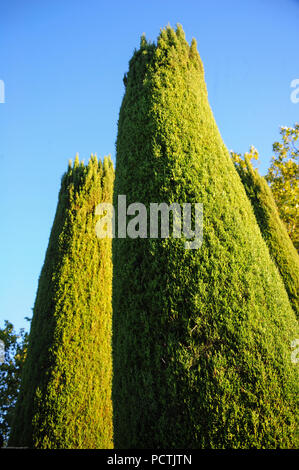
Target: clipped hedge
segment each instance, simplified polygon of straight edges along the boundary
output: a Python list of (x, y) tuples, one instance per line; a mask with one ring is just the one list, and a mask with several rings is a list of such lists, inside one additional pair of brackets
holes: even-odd
[(111, 305), (112, 272), (111, 239), (98, 239), (95, 230), (96, 219), (95, 210), (98, 203), (111, 200), (114, 172), (111, 160), (105, 157), (103, 163), (92, 156), (87, 166), (79, 162), (78, 157), (63, 177), (56, 214), (42, 271), (40, 276), (30, 332), (28, 353), (22, 377), (21, 389), (14, 420), (9, 445), (42, 448), (111, 448), (113, 435), (111, 390), (112, 376), (111, 331), (112, 316)]
[(270, 253), (276, 264), (281, 275), (292, 306), (298, 318), (299, 312), (299, 256), (287, 232), (286, 227), (281, 219), (270, 188), (264, 178), (260, 176), (257, 169), (254, 169), (247, 156), (241, 163), (235, 162), (236, 168), (240, 176), (246, 191), (246, 193), (250, 200), (260, 229), (269, 249)]
[(139, 50), (135, 51), (124, 79), (126, 89), (119, 115), (114, 205), (117, 206), (118, 195), (126, 195), (128, 204), (139, 201), (148, 207), (151, 202), (204, 203), (204, 237), (201, 249), (185, 250), (185, 238), (114, 238), (113, 243), (113, 373), (114, 441), (116, 448), (266, 448), (299, 446), (296, 434), (298, 366), (291, 362), (291, 341), (299, 337), (298, 325), (282, 281), (257, 224), (253, 210), (218, 130), (208, 102), (203, 66), (194, 39), (189, 47), (180, 25), (175, 31), (169, 27), (161, 31), (156, 44), (148, 43), (143, 36)]

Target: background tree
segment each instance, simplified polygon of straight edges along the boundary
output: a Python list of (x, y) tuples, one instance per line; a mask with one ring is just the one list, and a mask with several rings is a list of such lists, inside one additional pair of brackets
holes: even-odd
[(270, 188), (264, 178), (258, 174), (258, 170), (254, 168), (251, 162), (253, 160), (258, 160), (258, 151), (253, 147), (251, 147), (249, 153), (245, 153), (243, 158), (240, 154), (231, 153), (236, 168), (240, 176), (247, 195), (252, 203), (253, 209), (263, 237), (267, 243), (270, 253), (276, 264), (282, 277), (293, 308), (297, 316), (299, 315), (299, 256), (287, 232), (286, 226), (281, 219)]
[(297, 250), (299, 250), (299, 187), (298, 183), (299, 175), (299, 167), (298, 163), (299, 153), (299, 124), (297, 123), (292, 127), (281, 127), (280, 133), (281, 135), (281, 142), (275, 142), (273, 145), (274, 156), (272, 158), (271, 165), (265, 178), (269, 183), (282, 220), (286, 223), (287, 230)]
[(200, 249), (185, 249), (185, 238), (113, 238), (113, 365), (114, 440), (116, 448), (199, 448), (296, 447), (298, 371), (290, 359), (290, 342), (299, 335), (298, 325), (281, 278), (262, 237), (252, 208), (233, 163), (219, 133), (208, 102), (202, 62), (198, 54), (195, 39), (188, 45), (181, 26), (176, 31), (169, 27), (161, 31), (156, 44), (149, 43), (142, 37), (140, 46), (130, 61), (125, 93), (119, 114), (114, 205), (117, 206), (118, 194), (126, 195), (128, 204), (139, 201), (149, 210), (150, 203), (203, 203), (204, 237)]
[(21, 385), (9, 445), (42, 448), (111, 448), (113, 438), (111, 391), (112, 369), (111, 344), (111, 299), (112, 277), (111, 238), (99, 239), (96, 235), (96, 207), (101, 202), (111, 202), (114, 173), (111, 159), (105, 158), (103, 163), (92, 156), (86, 166), (76, 157), (74, 165), (70, 165), (62, 180), (57, 209), (42, 271), (40, 276), (30, 332), (27, 358), (23, 369)]
[(26, 355), (28, 343), (28, 334), (24, 329), (20, 329), (18, 333), (16, 332), (12, 323), (5, 319), (5, 324), (4, 328), (0, 329), (0, 340), (3, 341), (4, 347), (4, 362), (0, 363), (0, 434), (5, 445), (7, 444), (15, 406), (20, 386), (21, 374)]

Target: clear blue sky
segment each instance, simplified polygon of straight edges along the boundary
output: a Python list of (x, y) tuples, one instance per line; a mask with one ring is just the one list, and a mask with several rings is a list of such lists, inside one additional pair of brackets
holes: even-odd
[(61, 177), (67, 166), (68, 159), (74, 158), (76, 151), (85, 162), (92, 152), (100, 156), (111, 154), (114, 160), (118, 113), (124, 91), (122, 80), (134, 48), (139, 46), (140, 35), (144, 32), (149, 39), (155, 40), (161, 27), (181, 23), (189, 43), (193, 36), (197, 39), (199, 52), (204, 64), (210, 103), (227, 148), (244, 153), (252, 143), (260, 152), (260, 172), (265, 175), (271, 156), (273, 142), (279, 138), (279, 125), (290, 126), (299, 120), (299, 105), (290, 101), (290, 82), (299, 76), (299, 0), (152, 0), (148, 1), (54, 0), (4, 0), (0, 6), (0, 78), (5, 84), (5, 103), (0, 104), (1, 225), (0, 238), (0, 328), (8, 318), (17, 328), (29, 326), (24, 317), (31, 317), (38, 279), (43, 262), (56, 207)]

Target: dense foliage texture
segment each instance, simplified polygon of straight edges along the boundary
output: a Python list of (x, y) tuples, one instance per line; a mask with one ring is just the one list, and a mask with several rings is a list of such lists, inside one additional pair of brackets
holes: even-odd
[(95, 226), (98, 216), (94, 213), (99, 202), (111, 202), (114, 172), (111, 160), (106, 157), (102, 163), (92, 156), (87, 166), (79, 162), (78, 157), (63, 177), (56, 214), (42, 271), (40, 276), (29, 338), (28, 355), (24, 366), (20, 393), (9, 445), (42, 448), (112, 448), (112, 412), (111, 389), (112, 380), (111, 325), (112, 320), (111, 303), (112, 274), (111, 239), (97, 239)]
[(289, 236), (285, 225), (280, 218), (272, 193), (265, 179), (259, 175), (258, 170), (254, 169), (250, 160), (252, 153), (246, 153), (243, 158), (237, 154), (232, 154), (236, 168), (240, 176), (248, 196), (252, 204), (257, 221), (264, 239), (265, 239), (271, 255), (275, 262), (283, 279), (292, 306), (298, 318), (299, 312), (299, 256)]
[(289, 235), (297, 250), (299, 250), (299, 206), (298, 202), (299, 196), (299, 186), (298, 182), (299, 176), (299, 123), (295, 123), (294, 127), (281, 127), (280, 133), (281, 135), (281, 142), (274, 142), (273, 147), (274, 155), (271, 161), (271, 165), (265, 178), (269, 183), (282, 220), (286, 225)]
[(150, 44), (142, 36), (140, 49), (131, 58), (128, 74), (124, 78), (126, 89), (119, 116), (114, 204), (117, 205), (118, 195), (126, 195), (128, 204), (141, 201), (148, 209), (151, 202), (204, 203), (204, 239), (200, 249), (185, 249), (185, 238), (114, 238), (113, 243), (113, 374), (114, 442), (118, 448), (194, 448), (294, 447), (299, 444), (296, 438), (296, 400), (298, 373), (290, 358), (290, 344), (299, 334), (297, 321), (278, 271), (271, 258), (240, 179), (221, 138), (208, 103), (203, 68), (194, 39), (189, 47), (181, 27), (175, 31), (169, 27), (161, 31), (156, 45)]
[(12, 421), (14, 414), (15, 406), (20, 386), (21, 376), (22, 370), (26, 355), (28, 339), (28, 334), (24, 329), (20, 329), (19, 333), (16, 332), (12, 323), (6, 320), (4, 328), (0, 330), (0, 347), (3, 346), (0, 356), (4, 355), (4, 359), (2, 363), (0, 360), (0, 447), (7, 444)]

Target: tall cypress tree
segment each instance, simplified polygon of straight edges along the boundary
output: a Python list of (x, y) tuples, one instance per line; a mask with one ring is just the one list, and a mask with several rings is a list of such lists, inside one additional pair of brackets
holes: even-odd
[(246, 193), (251, 202), (262, 234), (265, 239), (271, 255), (275, 261), (283, 280), (292, 306), (298, 318), (299, 312), (299, 256), (287, 232), (286, 227), (280, 218), (271, 190), (266, 181), (263, 177), (259, 175), (258, 170), (253, 168), (248, 155), (245, 154), (244, 159), (236, 158), (234, 162), (237, 170), (245, 187)]
[(116, 208), (119, 195), (126, 195), (128, 205), (134, 202), (142, 202), (150, 213), (149, 203), (203, 203), (204, 223), (203, 243), (200, 249), (185, 249), (185, 238), (114, 238), (113, 243), (113, 375), (114, 443), (118, 448), (196, 448), (295, 447), (297, 374), (296, 365), (292, 364), (290, 342), (298, 336), (298, 325), (279, 274), (260, 232), (250, 203), (218, 130), (208, 103), (203, 68), (194, 39), (189, 47), (181, 27), (174, 30), (168, 27), (161, 31), (156, 44), (149, 44), (143, 36), (139, 50), (135, 51), (124, 79), (126, 89), (119, 115), (114, 203)]
[(78, 156), (63, 177), (56, 214), (42, 271), (40, 276), (30, 332), (28, 353), (23, 372), (21, 388), (9, 445), (43, 448), (112, 448), (112, 407), (111, 394), (112, 376), (111, 331), (112, 316), (111, 305), (112, 272), (111, 239), (98, 239), (96, 235), (96, 206), (101, 202), (112, 202), (112, 189), (114, 172), (111, 160), (105, 156), (103, 163), (92, 155), (87, 166), (79, 162)]

